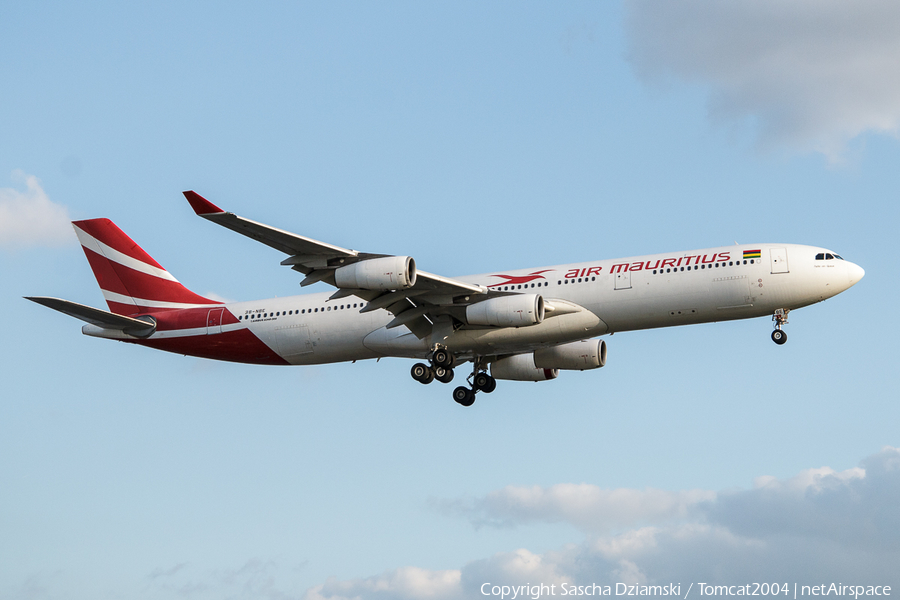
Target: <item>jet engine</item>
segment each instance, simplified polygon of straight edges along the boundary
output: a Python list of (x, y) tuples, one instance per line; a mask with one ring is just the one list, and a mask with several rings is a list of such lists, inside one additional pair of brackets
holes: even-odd
[(507, 357), (491, 363), (491, 375), (496, 379), (522, 381), (542, 381), (555, 379), (558, 375), (558, 369), (552, 368), (539, 368), (535, 366), (534, 357), (532, 353), (527, 353)]
[(505, 327), (517, 327), (538, 324), (543, 321), (545, 312), (544, 301), (540, 294), (523, 294), (502, 296), (475, 303), (466, 307), (466, 320), (468, 324)]
[(407, 289), (413, 287), (416, 281), (416, 266), (413, 258), (406, 256), (392, 256), (387, 257), (364, 260), (339, 268), (335, 270), (335, 278), (336, 286), (340, 288), (375, 290), (392, 290)]
[(534, 363), (536, 367), (543, 368), (569, 370), (585, 370), (603, 367), (606, 362), (607, 348), (604, 340), (584, 340), (546, 348), (542, 348), (534, 351)]

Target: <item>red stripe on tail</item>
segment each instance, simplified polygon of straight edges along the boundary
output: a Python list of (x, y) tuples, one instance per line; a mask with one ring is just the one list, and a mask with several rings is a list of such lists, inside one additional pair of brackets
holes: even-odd
[(222, 304), (192, 292), (172, 277), (167, 271), (109, 219), (94, 219), (73, 222), (84, 251), (100, 287), (105, 292), (108, 306), (113, 313), (127, 315), (144, 314), (183, 307), (177, 305), (211, 305)]
[(74, 221), (73, 225), (100, 241), (118, 251), (149, 265), (162, 269), (164, 268), (158, 263), (109, 219), (101, 218), (89, 220)]

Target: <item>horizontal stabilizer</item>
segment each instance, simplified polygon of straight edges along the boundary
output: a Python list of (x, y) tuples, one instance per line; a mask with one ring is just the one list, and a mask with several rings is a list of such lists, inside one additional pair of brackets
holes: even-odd
[(156, 322), (151, 317), (133, 318), (109, 312), (62, 299), (46, 297), (26, 297), (24, 298), (105, 329), (119, 330), (129, 335), (142, 338), (152, 335), (156, 329)]

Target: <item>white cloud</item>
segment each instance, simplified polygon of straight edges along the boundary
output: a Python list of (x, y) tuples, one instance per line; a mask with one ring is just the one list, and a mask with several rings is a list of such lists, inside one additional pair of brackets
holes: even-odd
[(435, 571), (411, 567), (403, 567), (375, 577), (342, 581), (330, 578), (325, 584), (309, 589), (304, 596), (307, 600), (350, 600), (362, 598), (428, 599), (437, 600), (459, 598), (460, 586), (460, 570)]
[(697, 503), (715, 499), (716, 493), (702, 490), (671, 492), (653, 489), (640, 490), (626, 489), (605, 490), (590, 484), (559, 484), (546, 488), (539, 487), (508, 486), (477, 500), (440, 502), (439, 507), (446, 512), (466, 517), (477, 527), (486, 525), (501, 527), (536, 521), (555, 522), (564, 521), (590, 532), (604, 532), (644, 523), (686, 517)]
[[(273, 560), (264, 561), (254, 558), (237, 567), (210, 570), (191, 566), (187, 563), (180, 563), (167, 568), (156, 568), (147, 577), (147, 586), (144, 591), (152, 597), (189, 598), (200, 600), (227, 598), (245, 598), (279, 600), (285, 600), (298, 597), (298, 592), (293, 591), (289, 581), (291, 577), (285, 577), (285, 570), (292, 570), (289, 565), (279, 565)], [(302, 569), (305, 564), (292, 566), (294, 571)]]
[(723, 2), (716, 0), (687, 0), (661, 3), (648, 0), (629, 0), (628, 5), (629, 55), (639, 75), (652, 82), (672, 77), (710, 87), (710, 114), (718, 121), (739, 121), (750, 117), (758, 126), (762, 146), (784, 145), (803, 151), (818, 151), (837, 161), (847, 141), (867, 131), (897, 135), (900, 115), (900, 4), (893, 0), (757, 0), (753, 2)]
[(37, 177), (25, 174), (19, 170), (12, 172), (13, 181), (25, 183), (24, 192), (14, 188), (0, 188), (0, 247), (9, 248), (50, 245), (59, 245), (74, 242), (76, 238), (72, 229), (67, 209), (49, 200)]
[[(568, 522), (588, 535), (585, 541), (539, 555), (522, 549), (471, 562), (457, 570), (435, 571), (405, 567), (366, 579), (332, 580), (306, 591), (307, 600), (364, 598), (393, 599), (439, 598), (448, 599), (483, 597), (480, 588), (485, 583), (510, 586), (544, 584), (557, 586), (556, 595), (560, 595), (560, 585), (611, 585), (618, 582), (655, 584), (682, 583), (682, 598), (691, 581), (735, 585), (758, 581), (813, 585), (834, 582), (857, 585), (891, 585), (900, 590), (900, 450), (889, 447), (863, 460), (860, 467), (838, 472), (826, 467), (806, 470), (789, 479), (758, 478), (752, 490), (667, 492), (656, 490), (605, 490), (585, 484), (527, 488), (508, 487), (473, 501), (440, 504), (443, 508), (481, 524), (512, 526), (536, 522)], [(649, 523), (614, 535), (597, 532), (627, 523)]]

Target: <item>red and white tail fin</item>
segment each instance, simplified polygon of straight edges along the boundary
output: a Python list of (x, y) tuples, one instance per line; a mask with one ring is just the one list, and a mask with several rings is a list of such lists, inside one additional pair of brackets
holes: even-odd
[(109, 219), (102, 218), (72, 222), (76, 233), (111, 311), (122, 316), (164, 310), (189, 308), (212, 305), (221, 303), (201, 296), (187, 289)]

